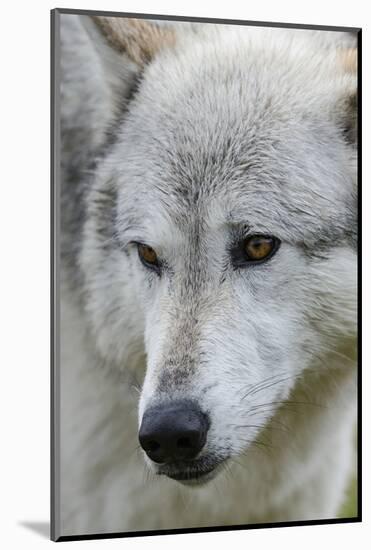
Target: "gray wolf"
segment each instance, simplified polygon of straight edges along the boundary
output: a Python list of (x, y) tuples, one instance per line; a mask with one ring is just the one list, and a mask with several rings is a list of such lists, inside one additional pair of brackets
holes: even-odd
[(60, 512), (57, 529), (62, 535), (228, 525), (335, 518), (352, 470), (356, 400), (356, 242), (357, 236), (356, 149), (356, 36), (346, 33), (178, 22), (170, 24), (133, 19), (61, 15), (61, 205)]

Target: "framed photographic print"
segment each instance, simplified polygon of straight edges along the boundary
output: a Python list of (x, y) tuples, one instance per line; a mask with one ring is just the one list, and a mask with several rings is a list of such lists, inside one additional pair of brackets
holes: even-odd
[(359, 129), (361, 29), (57, 9), (52, 14), (52, 539), (61, 540), (361, 521), (359, 422), (361, 374), (356, 355), (359, 340), (357, 274), (360, 133)]

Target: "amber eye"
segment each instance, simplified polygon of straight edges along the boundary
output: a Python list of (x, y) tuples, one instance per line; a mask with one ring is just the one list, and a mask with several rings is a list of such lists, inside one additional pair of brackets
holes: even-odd
[(267, 261), (276, 253), (281, 243), (279, 239), (273, 236), (258, 234), (254, 234), (240, 241), (233, 247), (230, 250), (231, 257), (234, 268), (244, 268)]
[(264, 260), (271, 256), (277, 249), (278, 245), (278, 240), (273, 237), (269, 236), (258, 235), (254, 235), (245, 240), (244, 245), (244, 250), (248, 261), (252, 261), (257, 262)]
[(156, 253), (154, 249), (147, 245), (140, 243), (139, 242), (137, 246), (138, 250), (138, 254), (141, 261), (147, 266), (158, 270), (159, 266), (159, 261)]

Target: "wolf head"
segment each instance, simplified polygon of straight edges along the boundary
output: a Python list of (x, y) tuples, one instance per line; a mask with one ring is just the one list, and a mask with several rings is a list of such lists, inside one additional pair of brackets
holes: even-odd
[(149, 466), (158, 473), (189, 483), (209, 480), (225, 460), (248, 449), (305, 370), (315, 365), (326, 370), (326, 353), (336, 350), (342, 341), (355, 336), (356, 242), (356, 190), (355, 109), (356, 79), (352, 49), (340, 43), (339, 34), (315, 32), (228, 26), (202, 26), (200, 30), (182, 23), (169, 27), (128, 19), (86, 18), (85, 23), (101, 59), (111, 94), (114, 135), (100, 157), (87, 197), (87, 209), (80, 260), (85, 279), (85, 304), (101, 357), (124, 369), (145, 349), (146, 369), (139, 405), (139, 436)]

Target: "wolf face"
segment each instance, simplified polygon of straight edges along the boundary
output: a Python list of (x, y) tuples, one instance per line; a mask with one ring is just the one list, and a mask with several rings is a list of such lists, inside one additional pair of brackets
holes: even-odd
[[(146, 369), (139, 404), (139, 437), (150, 469), (186, 483), (202, 483), (214, 476), (228, 458), (247, 452), (306, 369), (326, 369), (326, 358), (355, 335), (356, 262), (355, 258), (356, 218), (354, 124), (355, 73), (343, 63), (342, 50), (321, 45), (315, 32), (289, 31), (212, 26), (203, 33), (170, 31), (159, 27), (152, 33), (135, 33), (128, 43), (124, 20), (118, 30), (105, 21), (96, 21), (102, 35), (87, 21), (94, 40), (105, 52), (107, 79), (112, 83), (114, 138), (101, 155), (88, 190), (86, 217), (79, 262), (84, 276), (84, 299), (99, 354), (117, 368), (126, 369), (129, 364), (139, 369), (143, 349), (146, 357)], [(131, 98), (120, 96), (120, 78), (124, 62), (134, 74)], [(142, 34), (152, 43), (140, 44)], [(117, 115), (119, 102), (125, 105)], [(129, 49), (135, 46), (136, 58)]]

